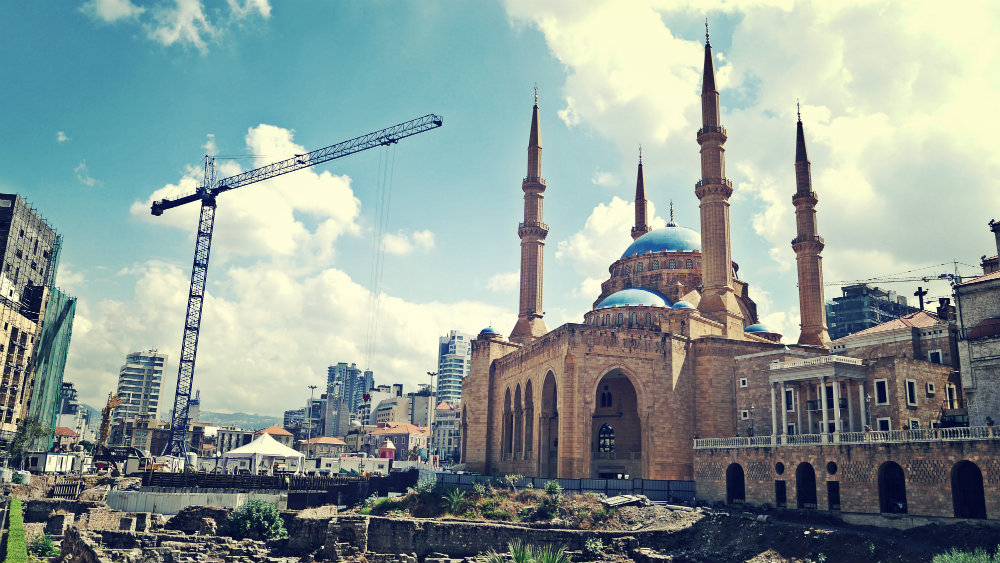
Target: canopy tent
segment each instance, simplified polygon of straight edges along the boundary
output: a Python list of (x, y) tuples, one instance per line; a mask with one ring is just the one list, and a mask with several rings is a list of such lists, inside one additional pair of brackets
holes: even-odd
[(251, 442), (241, 447), (229, 451), (223, 454), (223, 468), (229, 459), (250, 459), (255, 474), (263, 463), (267, 468), (268, 474), (272, 474), (274, 461), (280, 459), (286, 460), (295, 459), (296, 473), (301, 472), (305, 455), (280, 443), (266, 433), (261, 433)]

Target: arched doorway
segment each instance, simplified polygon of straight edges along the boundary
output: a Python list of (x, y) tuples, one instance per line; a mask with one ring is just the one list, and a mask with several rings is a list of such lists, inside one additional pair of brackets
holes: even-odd
[(803, 462), (798, 465), (796, 471), (796, 484), (797, 506), (800, 509), (817, 509), (816, 477), (814, 469), (811, 464), (807, 462)]
[(558, 449), (559, 423), (557, 405), (557, 386), (554, 374), (550, 370), (544, 378), (540, 405), (539, 428), (539, 475), (543, 477), (554, 478), (558, 476)]
[(726, 500), (727, 504), (743, 504), (745, 501), (745, 478), (744, 471), (741, 465), (737, 463), (731, 463), (726, 470)]
[(880, 512), (894, 514), (907, 514), (905, 475), (902, 468), (897, 462), (889, 461), (882, 464), (878, 471), (878, 485), (880, 505)]
[(515, 391), (513, 405), (513, 459), (523, 459), (523, 415), (521, 391), (520, 383), (518, 384)]
[(605, 374), (598, 383), (594, 398), (594, 409), (591, 416), (590, 434), (591, 450), (591, 468), (590, 473), (592, 478), (622, 478), (626, 475), (636, 478), (642, 478), (642, 429), (638, 411), (638, 395), (634, 386), (626, 374), (616, 370)]
[(987, 517), (986, 511), (982, 472), (976, 464), (967, 460), (963, 460), (956, 463), (951, 470), (951, 482), (954, 512), (955, 518), (968, 518), (983, 519)]

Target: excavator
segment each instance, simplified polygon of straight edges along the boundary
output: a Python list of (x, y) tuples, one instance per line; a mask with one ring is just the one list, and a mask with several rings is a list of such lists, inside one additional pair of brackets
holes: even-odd
[(146, 456), (138, 448), (122, 446), (107, 446), (110, 433), (111, 416), (113, 409), (123, 404), (124, 400), (117, 395), (109, 393), (109, 399), (102, 411), (102, 418), (98, 440), (95, 448), (94, 461), (95, 467), (99, 470), (107, 469), (115, 478), (126, 474), (126, 462), (130, 459), (138, 458), (138, 471), (148, 470), (152, 463), (152, 459)]

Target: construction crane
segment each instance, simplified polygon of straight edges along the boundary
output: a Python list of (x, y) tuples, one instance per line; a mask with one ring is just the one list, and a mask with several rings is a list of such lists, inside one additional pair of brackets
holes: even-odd
[(216, 207), (216, 196), (228, 191), (380, 146), (388, 146), (408, 137), (443, 126), (443, 120), (440, 116), (429, 114), (424, 116), (284, 160), (219, 180), (216, 177), (214, 157), (206, 156), (204, 183), (196, 188), (194, 192), (172, 199), (165, 199), (153, 202), (151, 209), (152, 215), (159, 216), (166, 210), (197, 201), (201, 202), (190, 288), (185, 318), (171, 428), (170, 441), (166, 448), (166, 453), (179, 456), (187, 451), (186, 437), (190, 395), (193, 383), (195, 364)]
[(949, 273), (943, 273), (938, 275), (903, 277), (894, 277), (890, 276), (886, 277), (855, 280), (825, 282), (824, 285), (829, 286), (845, 286), (859, 284), (875, 284), (919, 282), (940, 281), (949, 281), (953, 282), (960, 279), (960, 277)]
[(94, 450), (95, 455), (103, 454), (108, 440), (109, 439), (111, 414), (113, 409), (123, 404), (124, 400), (117, 395), (109, 393), (109, 397), (106, 405), (102, 411), (102, 416), (99, 434), (98, 441)]

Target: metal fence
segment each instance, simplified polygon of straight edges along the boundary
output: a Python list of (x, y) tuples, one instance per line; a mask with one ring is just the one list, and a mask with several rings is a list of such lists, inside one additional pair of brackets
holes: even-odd
[(279, 476), (229, 475), (222, 474), (149, 472), (142, 474), (142, 487), (155, 487), (181, 489), (256, 490), (324, 491), (344, 486), (365, 483), (378, 490), (404, 491), (416, 484), (417, 471), (395, 472), (383, 477), (371, 477), (354, 475), (312, 476)]
[[(556, 481), (566, 492), (590, 492), (601, 493), (611, 496), (630, 494), (643, 495), (651, 500), (676, 502), (681, 501), (692, 501), (695, 497), (695, 481), (638, 479), (554, 479), (534, 477), (522, 477), (513, 484), (519, 488), (543, 488), (548, 481)], [(466, 474), (457, 474), (440, 472), (436, 474), (438, 483), (469, 489), (476, 483), (505, 483), (502, 478), (482, 475)]]

